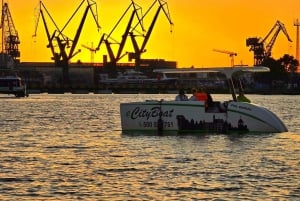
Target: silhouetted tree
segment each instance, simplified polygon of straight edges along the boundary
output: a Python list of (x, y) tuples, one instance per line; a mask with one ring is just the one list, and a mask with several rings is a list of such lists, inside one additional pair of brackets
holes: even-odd
[(275, 59), (271, 57), (267, 58), (264, 59), (261, 65), (270, 68), (270, 72), (266, 73), (259, 73), (255, 74), (255, 77), (254, 77), (257, 82), (266, 84), (272, 87), (277, 85), (274, 83), (281, 83), (281, 87), (283, 83), (287, 84), (289, 82), (296, 79), (297, 75), (298, 74), (296, 74), (299, 63), (299, 61), (292, 56), (285, 54), (280, 59), (276, 60)]
[(283, 67), (284, 65), (284, 67), (286, 71), (286, 72), (293, 73), (297, 72), (297, 69), (299, 65), (299, 61), (292, 56), (291, 56), (287, 54), (286, 54), (278, 60)]
[(257, 74), (257, 79), (263, 83), (269, 83), (269, 84), (274, 80), (279, 80), (286, 81), (288, 77), (288, 74), (285, 68), (285, 66), (283, 66), (279, 60), (274, 60), (276, 59), (269, 57), (270, 58), (266, 58), (262, 63), (262, 66), (266, 66), (266, 67), (270, 68), (270, 72), (266, 73), (261, 73)]

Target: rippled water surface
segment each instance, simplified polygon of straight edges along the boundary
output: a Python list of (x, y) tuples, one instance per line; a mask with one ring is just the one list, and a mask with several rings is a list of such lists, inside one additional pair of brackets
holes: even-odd
[[(247, 96), (253, 101), (270, 109), (278, 115), (288, 127), (289, 132), (285, 133), (242, 135), (179, 135), (160, 136), (150, 135), (123, 135), (120, 127), (119, 104), (123, 102), (150, 99), (173, 99), (175, 95), (103, 95), (99, 94), (77, 95), (68, 94), (60, 95), (36, 94), (24, 99), (17, 99), (4, 96), (0, 98), (1, 105), (0, 116), (1, 131), (0, 140), (0, 200), (300, 200), (300, 96), (273, 96), (251, 95)], [(226, 95), (213, 95), (214, 99), (221, 100)]]

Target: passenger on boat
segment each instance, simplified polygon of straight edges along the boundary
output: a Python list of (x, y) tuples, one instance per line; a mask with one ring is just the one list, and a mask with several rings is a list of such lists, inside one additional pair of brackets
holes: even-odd
[(197, 91), (197, 89), (196, 88), (192, 88), (191, 93), (192, 91), (192, 96), (188, 99), (191, 101), (197, 101), (197, 95), (196, 97)]
[(208, 107), (214, 106), (213, 105), (213, 100), (211, 94), (207, 92), (207, 101)]
[(241, 90), (239, 90), (239, 95), (237, 97), (237, 101), (240, 102), (246, 102), (250, 103), (251, 102), (250, 99), (249, 99), (245, 96), (243, 91)]
[(197, 100), (199, 101), (203, 101), (207, 102), (208, 98), (207, 94), (204, 90), (203, 88), (200, 88), (199, 92), (196, 93)]
[(205, 102), (205, 106), (206, 108), (211, 105), (212, 101), (212, 98), (210, 94), (205, 92), (203, 88), (200, 88), (199, 93), (196, 88), (193, 88), (192, 91), (192, 95), (189, 100), (192, 101), (203, 101)]
[(188, 101), (188, 97), (185, 95), (185, 91), (182, 89), (180, 89), (179, 92), (180, 93), (176, 96), (175, 101)]

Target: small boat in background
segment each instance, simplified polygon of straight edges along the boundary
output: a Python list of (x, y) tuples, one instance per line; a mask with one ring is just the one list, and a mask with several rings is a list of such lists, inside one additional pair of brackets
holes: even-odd
[(3, 94), (12, 94), (16, 96), (17, 97), (26, 97), (28, 96), (26, 84), (24, 83), (23, 82), (21, 78), (17, 76), (7, 76), (3, 77), (0, 77), (0, 93)]
[(230, 90), (232, 96), (232, 100), (215, 101), (209, 106), (203, 101), (185, 101), (163, 100), (147, 100), (139, 102), (129, 102), (120, 104), (121, 125), (123, 133), (141, 132), (143, 133), (148, 131), (157, 132), (160, 134), (169, 131), (179, 133), (266, 133), (276, 133), (287, 132), (288, 130), (282, 121), (272, 112), (268, 109), (253, 103), (243, 102), (239, 102), (236, 96), (235, 89), (237, 88), (232, 80), (232, 74), (243, 71), (250, 72), (268, 72), (270, 68), (264, 67), (227, 67), (225, 68), (179, 69), (162, 70), (158, 71), (164, 73), (203, 73), (211, 72), (222, 73), (227, 77)]

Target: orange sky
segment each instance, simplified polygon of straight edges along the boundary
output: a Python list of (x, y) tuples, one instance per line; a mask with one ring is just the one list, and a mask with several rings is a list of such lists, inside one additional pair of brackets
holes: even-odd
[[(235, 64), (244, 64), (253, 65), (253, 54), (246, 45), (246, 38), (251, 37), (265, 37), (277, 20), (285, 24), (287, 30), (293, 42), (289, 43), (283, 33), (279, 34), (272, 51), (273, 57), (277, 59), (285, 53), (295, 56), (296, 38), (296, 28), (293, 24), (295, 19), (300, 17), (300, 1), (294, 0), (254, 0), (250, 1), (232, 0), (169, 0), (168, 4), (172, 20), (174, 24), (172, 29), (162, 11), (146, 47), (147, 52), (142, 55), (143, 58), (149, 58), (170, 60), (178, 62), (178, 67), (189, 67), (230, 66), (230, 57), (226, 54), (215, 52), (211, 49), (217, 49), (233, 51), (239, 53), (235, 60)], [(40, 21), (36, 37), (32, 37), (35, 25), (34, 10), (38, 4), (39, 0), (8, 0), (8, 4), (21, 41), (20, 47), (21, 55), (21, 62), (32, 61), (51, 61), (51, 50), (46, 48), (47, 43), (45, 29)], [(92, 17), (89, 12), (86, 23), (77, 47), (83, 50), (72, 61), (80, 60), (89, 63), (91, 59), (91, 53), (80, 45), (97, 46), (102, 33), (109, 33), (131, 2), (130, 0), (97, 0), (98, 12), (101, 28), (98, 33)], [(83, 0), (42, 0), (45, 5), (58, 25), (62, 27)], [(86, 3), (71, 23), (69, 28), (64, 33), (73, 39), (86, 5)], [(104, 44), (94, 56), (94, 62), (102, 62), (102, 55), (107, 54)], [(119, 42), (127, 22), (126, 20), (112, 36)], [(141, 6), (145, 12), (154, 0), (134, 0)], [(156, 10), (157, 5), (144, 21), (144, 27), (148, 28)], [(129, 37), (125, 51), (133, 51)], [(49, 20), (49, 28), (54, 31)], [(123, 62), (127, 62), (127, 58)]]

